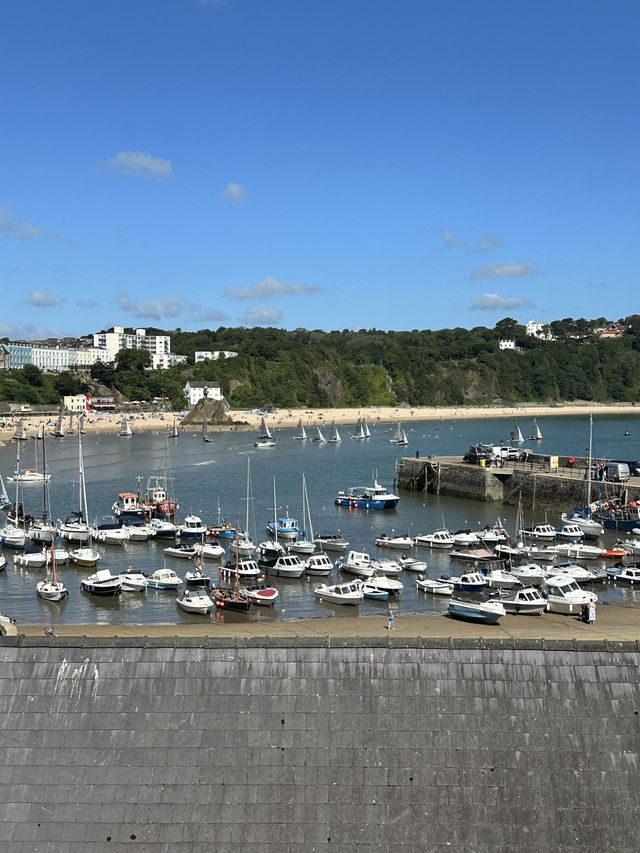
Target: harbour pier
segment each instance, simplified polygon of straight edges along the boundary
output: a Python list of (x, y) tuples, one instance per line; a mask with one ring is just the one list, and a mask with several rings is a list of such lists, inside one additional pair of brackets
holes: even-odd
[[(516, 506), (520, 498), (524, 508), (535, 510), (554, 510), (582, 505), (587, 501), (588, 487), (588, 458), (582, 457), (554, 456), (530, 452), (523, 461), (501, 460), (491, 466), (464, 462), (461, 456), (419, 456), (402, 458), (396, 472), (397, 488)], [(591, 500), (621, 498), (625, 503), (640, 496), (640, 477), (633, 477), (625, 483), (591, 481)]]

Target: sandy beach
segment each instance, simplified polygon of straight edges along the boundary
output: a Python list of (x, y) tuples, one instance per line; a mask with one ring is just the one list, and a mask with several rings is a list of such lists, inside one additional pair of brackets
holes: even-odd
[[(597, 415), (622, 415), (636, 416), (640, 414), (640, 407), (633, 404), (610, 404), (579, 403), (570, 405), (546, 406), (533, 404), (515, 407), (383, 407), (304, 409), (281, 409), (264, 415), (267, 425), (272, 429), (294, 428), (300, 419), (306, 428), (315, 424), (326, 425), (334, 421), (338, 425), (352, 425), (365, 414), (369, 424), (401, 421), (406, 425), (412, 422), (429, 421), (447, 421), (502, 418), (527, 420), (535, 417), (572, 415), (576, 416)], [(130, 422), (133, 432), (163, 432), (173, 424), (174, 415), (131, 411)], [(102, 414), (88, 413), (85, 419), (85, 433), (118, 433), (122, 415), (114, 413)], [(229, 410), (228, 415), (234, 422), (234, 426), (210, 426), (210, 431), (243, 430), (257, 430), (262, 415), (259, 411)], [(25, 415), (25, 426), (28, 436), (34, 436), (42, 419), (32, 415)], [(9, 438), (18, 419), (17, 415), (8, 418), (0, 432), (0, 441)], [(180, 416), (187, 413), (183, 412), (176, 415), (179, 430), (196, 431), (200, 427), (182, 426)], [(52, 421), (48, 427), (49, 433), (53, 425)]]
[[(240, 621), (232, 616), (225, 622), (224, 618), (213, 614), (196, 623), (175, 625), (61, 625), (54, 628), (58, 637), (176, 637), (261, 638), (329, 638), (343, 641), (354, 638), (385, 638), (391, 636), (402, 638), (485, 638), (531, 640), (538, 639), (640, 641), (640, 608), (631, 603), (606, 605), (602, 603), (597, 606), (597, 616), (595, 625), (584, 624), (577, 617), (552, 613), (536, 616), (505, 615), (499, 625), (484, 625), (452, 619), (445, 615), (411, 615), (395, 614), (395, 625), (391, 633), (388, 628), (386, 614), (366, 616), (338, 615), (331, 617), (297, 620), (260, 621), (260, 612), (256, 612), (255, 621)], [(18, 626), (15, 632), (29, 636), (41, 636), (46, 626)], [(606, 587), (598, 594), (601, 601), (606, 601)]]

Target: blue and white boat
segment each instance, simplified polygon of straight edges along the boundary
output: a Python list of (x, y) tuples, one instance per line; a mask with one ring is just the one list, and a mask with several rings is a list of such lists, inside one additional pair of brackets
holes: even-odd
[(300, 533), (300, 529), (298, 520), (287, 515), (278, 519), (267, 523), (267, 531), (269, 535), (274, 536), (278, 539), (285, 539), (292, 540), (296, 539)]
[(400, 498), (396, 495), (389, 492), (385, 487), (381, 485), (375, 480), (373, 486), (365, 487), (353, 487), (346, 490), (340, 490), (335, 500), (336, 505), (352, 508), (373, 509), (391, 509), (396, 507)]
[(176, 537), (183, 539), (194, 539), (203, 540), (207, 533), (207, 526), (202, 521), (200, 517), (196, 515), (187, 515), (183, 524), (179, 525), (176, 531)]
[(182, 583), (182, 579), (171, 569), (162, 568), (164, 569), (159, 569), (152, 573), (148, 580), (147, 584), (149, 588), (162, 590), (167, 589), (177, 589)]
[(480, 622), (488, 624), (497, 624), (506, 612), (502, 603), (496, 600), (480, 602), (465, 601), (461, 599), (453, 598), (449, 600), (448, 612), (451, 617)]
[(607, 568), (606, 571), (607, 578), (610, 582), (621, 583), (627, 583), (631, 585), (640, 585), (640, 568), (634, 565), (624, 566), (618, 566)]
[(482, 574), (478, 572), (465, 573), (459, 577), (453, 577), (449, 579), (455, 590), (469, 592), (481, 592), (485, 587), (487, 583), (486, 577)]

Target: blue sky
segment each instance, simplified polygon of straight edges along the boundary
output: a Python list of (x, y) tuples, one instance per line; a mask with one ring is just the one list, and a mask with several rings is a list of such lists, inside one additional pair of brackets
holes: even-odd
[(413, 329), (492, 326), (503, 317), (546, 322), (567, 317), (617, 319), (639, 311), (635, 298), (639, 256), (639, 2), (427, 0), (88, 0), (19, 0), (0, 7), (0, 58), (3, 86), (0, 144), (0, 274), (3, 284), (0, 336), (20, 337), (87, 333), (114, 325), (192, 329), (260, 325), (330, 329)]

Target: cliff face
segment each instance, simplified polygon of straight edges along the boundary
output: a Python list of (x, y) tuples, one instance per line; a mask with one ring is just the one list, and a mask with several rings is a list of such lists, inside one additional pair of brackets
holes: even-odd
[(433, 851), (537, 851), (637, 850), (639, 812), (637, 765), (640, 743), (639, 651), (636, 643), (455, 641), (381, 642), (346, 640), (331, 648), (328, 640), (254, 641), (115, 639), (80, 639), (0, 638), (0, 759), (2, 768), (0, 840), (5, 853), (76, 853), (136, 850), (146, 853), (217, 851), (268, 853)]

